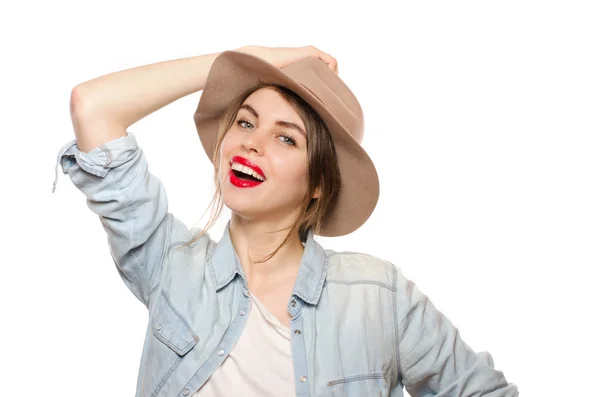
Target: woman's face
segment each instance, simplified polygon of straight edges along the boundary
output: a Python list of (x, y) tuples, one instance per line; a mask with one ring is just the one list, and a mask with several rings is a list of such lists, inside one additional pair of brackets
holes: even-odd
[[(222, 188), (224, 204), (233, 212), (240, 216), (253, 220), (292, 220), (296, 218), (299, 203), (305, 195), (308, 184), (308, 163), (306, 131), (303, 121), (290, 104), (277, 92), (268, 88), (262, 88), (251, 94), (243, 103), (232, 126), (225, 134), (220, 149), (220, 172), (219, 176)], [(253, 176), (247, 175), (249, 171)]]

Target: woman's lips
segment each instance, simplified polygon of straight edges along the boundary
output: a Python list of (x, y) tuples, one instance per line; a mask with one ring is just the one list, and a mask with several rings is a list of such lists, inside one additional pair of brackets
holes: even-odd
[(258, 174), (264, 179), (266, 180), (266, 178), (261, 168), (256, 164), (248, 159), (245, 158), (240, 156), (234, 156), (231, 160), (232, 163), (238, 163), (240, 164), (248, 167), (254, 171)]
[[(254, 187), (264, 182), (263, 181), (259, 181), (247, 179), (242, 179), (236, 176), (232, 169), (230, 167), (229, 172), (229, 179), (232, 184), (237, 187), (243, 188), (247, 188)], [(234, 156), (231, 160), (230, 166), (234, 163), (240, 164), (249, 168), (255, 172), (259, 175), (265, 180), (267, 180), (262, 170), (258, 165), (246, 158), (239, 156)]]
[(233, 185), (237, 187), (244, 188), (254, 187), (264, 182), (258, 181), (243, 179), (239, 178), (234, 174), (232, 169), (230, 169), (229, 172), (229, 177), (230, 181)]

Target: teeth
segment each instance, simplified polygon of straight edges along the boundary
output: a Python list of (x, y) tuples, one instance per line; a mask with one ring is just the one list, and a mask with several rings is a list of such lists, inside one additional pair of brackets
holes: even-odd
[(231, 169), (236, 170), (252, 176), (257, 179), (264, 182), (264, 178), (250, 168), (246, 166), (244, 166), (238, 163), (232, 163)]

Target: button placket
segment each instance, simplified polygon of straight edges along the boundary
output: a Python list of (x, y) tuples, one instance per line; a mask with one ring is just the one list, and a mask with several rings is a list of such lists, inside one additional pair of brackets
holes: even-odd
[(306, 355), (305, 343), (304, 336), (302, 332), (303, 328), (303, 316), (299, 315), (303, 307), (303, 302), (299, 302), (297, 297), (293, 297), (288, 308), (292, 317), (290, 324), (290, 327), (293, 331), (293, 337), (291, 340), (292, 354), (292, 358), (294, 370), (296, 390), (299, 395), (308, 395), (309, 391), (309, 380), (308, 378), (309, 368)]

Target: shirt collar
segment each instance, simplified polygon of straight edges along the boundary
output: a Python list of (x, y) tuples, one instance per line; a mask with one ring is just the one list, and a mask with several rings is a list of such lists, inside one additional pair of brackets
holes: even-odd
[[(307, 303), (316, 305), (320, 297), (327, 273), (328, 263), (328, 259), (324, 249), (314, 238), (314, 234), (311, 228), (308, 234), (300, 266), (294, 286), (293, 293)], [(244, 284), (248, 285), (238, 256), (233, 247), (230, 234), (230, 221), (228, 221), (222, 237), (213, 250), (208, 261), (210, 267), (212, 271), (213, 280), (216, 290), (220, 290), (232, 281), (237, 273), (243, 280)]]

